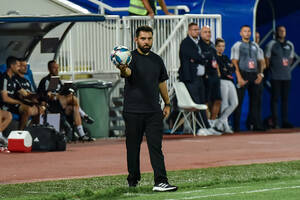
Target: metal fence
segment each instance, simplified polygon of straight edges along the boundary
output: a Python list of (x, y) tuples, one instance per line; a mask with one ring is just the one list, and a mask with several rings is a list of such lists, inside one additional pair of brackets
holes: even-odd
[(112, 64), (109, 59), (110, 53), (114, 46), (119, 45), (124, 45), (132, 49), (136, 48), (134, 40), (135, 31), (138, 26), (145, 25), (150, 25), (154, 31), (153, 36), (154, 40), (152, 50), (161, 56), (164, 61), (170, 77), (168, 84), (170, 90), (174, 81), (176, 81), (177, 72), (180, 64), (179, 59), (179, 47), (181, 42), (187, 34), (188, 24), (192, 22), (198, 23), (200, 27), (205, 26), (210, 26), (212, 33), (212, 42), (217, 37), (221, 37), (222, 33), (221, 26), (221, 15), (188, 15), (160, 16), (155, 16), (153, 19), (147, 16), (126, 16), (121, 19), (117, 16), (106, 16), (105, 22), (95, 23), (79, 23), (74, 26), (68, 34), (59, 51), (59, 63), (61, 67), (60, 72), (62, 74), (76, 74), (89, 74), (112, 73), (117, 73), (118, 71)]
[(106, 16), (106, 20), (103, 22), (98, 22), (78, 23), (74, 25), (62, 44), (62, 45), (59, 51), (58, 61), (60, 65), (60, 74), (67, 74), (71, 75), (78, 74), (84, 74), (107, 73), (115, 72), (116, 70), (112, 65), (109, 59), (109, 56), (111, 51), (115, 45), (120, 43), (120, 33), (121, 22), (119, 16)]

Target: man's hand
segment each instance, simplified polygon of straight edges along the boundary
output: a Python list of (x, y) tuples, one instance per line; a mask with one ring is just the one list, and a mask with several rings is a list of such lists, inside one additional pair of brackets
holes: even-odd
[(238, 83), (239, 87), (241, 87), (245, 86), (248, 82), (249, 81), (245, 81), (242, 77), (239, 79), (238, 78)]
[(129, 65), (117, 65), (117, 68), (120, 69), (121, 75), (121, 76), (125, 77), (129, 77), (131, 75), (131, 71), (129, 67), (127, 66)]
[(261, 82), (263, 78), (262, 76), (258, 74), (257, 77), (257, 79), (253, 82), (258, 85), (261, 83)]
[(153, 12), (149, 12), (148, 15), (149, 17), (154, 18), (155, 13)]
[(57, 95), (49, 91), (47, 94), (49, 99), (52, 101), (55, 100), (57, 100)]
[(117, 65), (117, 68), (121, 70), (119, 71), (123, 71), (127, 69), (126, 68), (129, 66), (127, 65), (119, 64), (121, 65)]
[(19, 94), (23, 97), (25, 97), (29, 95), (29, 94), (26, 90), (22, 88), (22, 89), (19, 90)]
[(44, 114), (46, 110), (46, 107), (42, 105), (43, 106), (39, 106), (38, 110), (39, 108), (39, 114)]
[(170, 106), (168, 105), (164, 107), (163, 112), (164, 118), (167, 118), (169, 116), (170, 112)]

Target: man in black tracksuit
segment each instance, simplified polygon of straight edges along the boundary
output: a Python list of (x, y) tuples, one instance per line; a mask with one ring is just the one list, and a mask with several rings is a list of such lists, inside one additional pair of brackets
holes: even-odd
[[(129, 66), (125, 65), (116, 66), (121, 70), (121, 76), (126, 78), (125, 79), (124, 106), (123, 115), (125, 121), (126, 131), (127, 165), (129, 174), (127, 178), (130, 187), (135, 187), (138, 183), (141, 177), (140, 172), (140, 147), (144, 133), (146, 135), (151, 164), (154, 171), (154, 178), (155, 184), (152, 191), (172, 191), (177, 190), (177, 187), (169, 184), (167, 177), (162, 150), (163, 122), (163, 117), (167, 117), (170, 112), (170, 102), (167, 89), (166, 81), (168, 78), (167, 72), (162, 59), (150, 50), (152, 46), (153, 38), (153, 33), (152, 28), (145, 26), (137, 27), (135, 40), (137, 44), (137, 49), (132, 52), (132, 60)], [(162, 112), (159, 100), (159, 94), (161, 94), (165, 104), (165, 106)]]

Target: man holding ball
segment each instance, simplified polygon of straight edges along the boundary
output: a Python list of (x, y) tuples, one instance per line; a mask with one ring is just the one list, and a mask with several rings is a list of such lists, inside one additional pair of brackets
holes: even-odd
[[(131, 52), (132, 56), (132, 62), (128, 65), (120, 65), (116, 66), (120, 69), (121, 76), (125, 78), (124, 107), (123, 114), (125, 122), (126, 147), (127, 151), (127, 165), (129, 174), (127, 180), (130, 187), (136, 187), (141, 177), (140, 170), (140, 146), (142, 142), (144, 133), (146, 137), (149, 151), (151, 164), (154, 171), (154, 178), (155, 184), (152, 191), (174, 191), (178, 188), (169, 184), (166, 172), (162, 150), (163, 124), (163, 118), (168, 116), (170, 112), (170, 103), (166, 81), (168, 78), (167, 72), (163, 61), (160, 56), (150, 51), (153, 41), (153, 31), (151, 27), (147, 26), (141, 26), (136, 29), (136, 34), (135, 41), (138, 48)], [(159, 100), (159, 93), (165, 102), (163, 111), (162, 112)]]

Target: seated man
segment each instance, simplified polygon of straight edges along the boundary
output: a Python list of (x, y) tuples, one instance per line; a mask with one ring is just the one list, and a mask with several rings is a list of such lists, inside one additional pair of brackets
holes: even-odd
[(0, 110), (0, 143), (5, 146), (6, 146), (8, 142), (7, 143), (7, 138), (3, 136), (2, 132), (3, 132), (10, 123), (12, 119), (12, 114), (10, 112), (2, 110)]
[(76, 125), (78, 133), (80, 136), (79, 140), (86, 141), (93, 141), (94, 139), (87, 136), (83, 129), (81, 116), (87, 123), (92, 123), (95, 121), (92, 119), (81, 109), (79, 105), (78, 100), (72, 93), (66, 94), (62, 92), (62, 88), (63, 86), (60, 80), (55, 91), (48, 91), (48, 87), (50, 83), (50, 80), (51, 76), (58, 76), (59, 66), (56, 62), (56, 61), (53, 60), (48, 62), (48, 68), (49, 74), (40, 81), (38, 88), (38, 94), (40, 95), (48, 98), (49, 110), (51, 112), (57, 113), (63, 110), (66, 115), (68, 116), (72, 114), (73, 112), (73, 117), (75, 125)]
[(24, 102), (22, 98), (28, 94), (20, 87), (20, 86), (16, 80), (15, 74), (17, 74), (19, 70), (20, 66), (20, 63), (18, 59), (14, 57), (11, 56), (6, 59), (7, 69), (5, 73), (4, 73), (0, 84), (2, 100), (2, 110), (6, 110), (12, 113), (20, 115), (20, 119), (19, 130), (23, 130), (26, 126), (28, 119), (32, 116), (40, 115), (39, 114), (38, 109), (34, 108), (33, 106), (27, 105)]
[[(24, 103), (30, 105), (31, 105), (31, 110), (32, 108), (34, 114), (35, 113), (43, 114), (45, 110), (45, 106), (40, 105), (37, 94), (36, 95), (35, 90), (34, 88), (28, 79), (25, 78), (25, 75), (27, 71), (27, 62), (25, 59), (21, 58), (20, 60), (19, 58), (20, 65), (19, 69), (16, 74), (15, 76), (15, 80), (18, 85), (21, 89), (22, 92), (20, 93), (23, 95), (19, 95), (19, 96)], [(34, 119), (35, 123), (38, 123), (39, 119), (39, 115), (37, 114), (36, 114)]]

